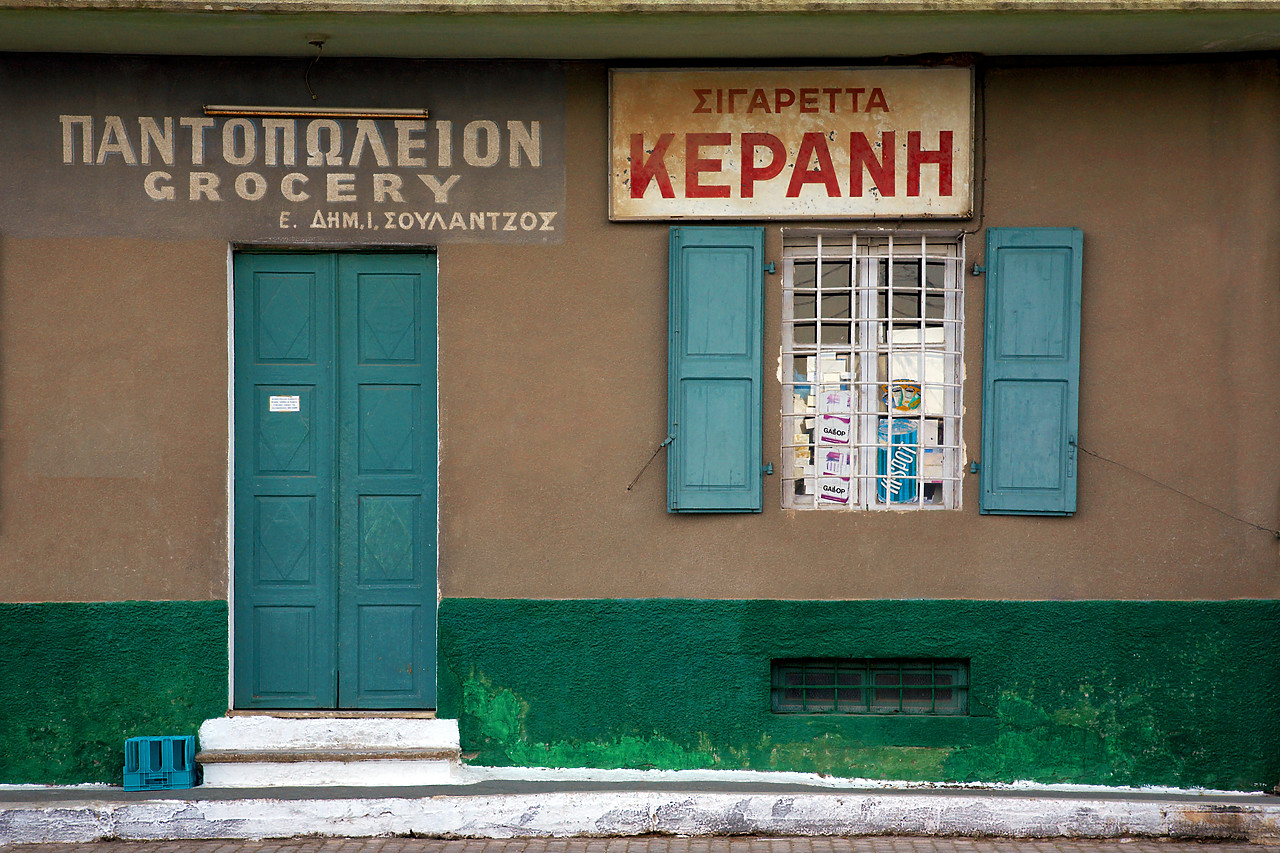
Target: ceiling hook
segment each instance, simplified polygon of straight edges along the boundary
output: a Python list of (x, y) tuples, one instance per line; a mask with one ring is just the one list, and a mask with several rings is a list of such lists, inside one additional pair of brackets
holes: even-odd
[(304, 75), (304, 82), (313, 102), (318, 101), (318, 97), (311, 86), (309, 78), (312, 70), (319, 59), (326, 41), (324, 37), (318, 37), (308, 41), (310, 45), (316, 48), (317, 52), (308, 66)]

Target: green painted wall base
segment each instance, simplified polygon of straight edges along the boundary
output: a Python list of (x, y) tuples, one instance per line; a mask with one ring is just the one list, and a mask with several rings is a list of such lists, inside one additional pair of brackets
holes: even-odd
[(0, 604), (0, 778), (0, 782), (62, 784), (91, 782), (122, 783), (124, 739), (139, 735), (194, 735), (202, 720), (225, 713), (227, 705), (227, 610), (225, 602), (181, 602)]
[[(1260, 790), (1280, 783), (1280, 602), (1037, 602), (893, 601), (817, 602), (654, 600), (560, 601), (445, 599), (440, 612), (439, 713), (460, 719), (464, 750), (478, 763), (506, 765), (800, 770), (852, 777), (948, 781), (1039, 781)], [(195, 733), (200, 722), (226, 711), (226, 610), (223, 602), (127, 602), (94, 604), (0, 604), (0, 783), (119, 783), (126, 736)], [(784, 716), (769, 712), (770, 659), (805, 656), (968, 658), (971, 662), (971, 715), (963, 718)]]
[[(464, 750), (476, 763), (502, 765), (797, 770), (851, 777), (945, 781), (1034, 781), (1256, 790), (1275, 786), (1280, 774), (1280, 601), (1092, 602), (591, 600), (583, 601), (445, 599), (440, 612), (439, 713), (460, 719)], [(770, 712), (770, 659), (807, 656), (968, 658), (971, 662), (970, 717), (778, 716)]]

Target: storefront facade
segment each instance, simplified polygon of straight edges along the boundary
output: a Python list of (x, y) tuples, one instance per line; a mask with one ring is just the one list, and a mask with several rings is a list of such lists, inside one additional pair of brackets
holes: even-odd
[[(1272, 56), (979, 57), (734, 61), (715, 56), (474, 60), (121, 56), (13, 52), (2, 56), (0, 248), (3, 456), (0, 460), (0, 574), (5, 578), (3, 782), (117, 781), (125, 736), (186, 733), (229, 709), (429, 709), (460, 722), (463, 752), (482, 765), (788, 769), (885, 780), (1077, 782), (1259, 790), (1280, 783), (1277, 524), (1280, 231), (1280, 68)], [(277, 104), (366, 109), (361, 115), (253, 115), (247, 107)], [(652, 105), (624, 101), (635, 80)]]

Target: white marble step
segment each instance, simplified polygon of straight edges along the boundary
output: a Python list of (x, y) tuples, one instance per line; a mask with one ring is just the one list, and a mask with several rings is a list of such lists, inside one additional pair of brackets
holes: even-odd
[(263, 750), (298, 750), (321, 751), (344, 750), (423, 750), (458, 749), (459, 743), (457, 720), (390, 717), (285, 718), (263, 714), (228, 716), (207, 720), (199, 727), (200, 750), (258, 751)]
[(402, 786), (449, 784), (459, 763), (459, 734), (456, 720), (385, 716), (297, 717), (239, 714), (205, 721), (199, 731), (200, 751), (196, 757), (203, 769), (203, 785), (215, 787), (327, 786), (331, 785)]

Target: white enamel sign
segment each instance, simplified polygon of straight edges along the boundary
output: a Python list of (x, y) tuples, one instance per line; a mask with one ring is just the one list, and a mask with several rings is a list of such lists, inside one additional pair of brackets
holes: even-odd
[(677, 70), (614, 70), (611, 75), (611, 219), (656, 219), (966, 217), (971, 213), (973, 146), (973, 74), (971, 68), (882, 68)]

